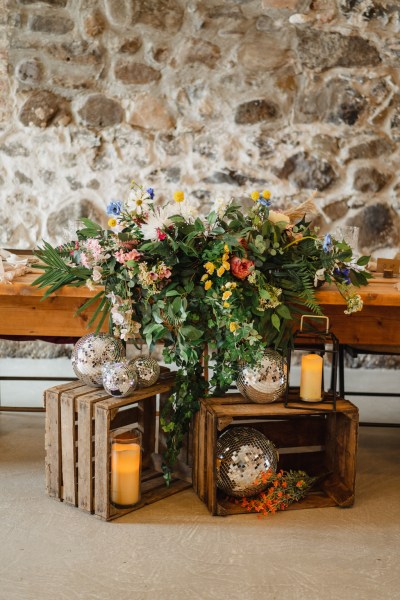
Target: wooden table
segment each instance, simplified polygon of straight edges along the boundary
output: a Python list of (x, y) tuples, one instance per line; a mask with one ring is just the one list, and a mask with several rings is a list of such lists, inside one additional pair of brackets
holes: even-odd
[[(30, 274), (19, 278), (11, 284), (0, 283), (0, 336), (26, 336), (31, 338), (52, 337), (80, 337), (89, 332), (87, 325), (94, 308), (79, 316), (73, 315), (86, 299), (96, 294), (85, 287), (78, 288), (70, 287), (63, 288), (50, 298), (42, 301), (42, 291), (31, 285), (37, 274)], [(359, 292), (364, 302), (363, 311), (348, 315), (344, 314), (345, 302), (335, 287), (325, 286), (318, 291), (317, 296), (323, 311), (330, 318), (331, 328), (342, 344), (377, 345), (400, 347), (400, 279), (386, 279), (376, 276), (367, 287), (360, 288)]]

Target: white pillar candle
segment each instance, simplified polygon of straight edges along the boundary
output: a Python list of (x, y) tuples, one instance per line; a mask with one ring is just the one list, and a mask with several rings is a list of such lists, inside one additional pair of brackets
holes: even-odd
[(129, 506), (137, 503), (140, 499), (140, 474), (141, 448), (139, 444), (133, 442), (125, 443), (114, 442), (111, 446), (111, 503), (123, 506)]
[(302, 355), (301, 368), (300, 395), (301, 400), (313, 402), (322, 400), (322, 384), (323, 362), (323, 358), (316, 354)]

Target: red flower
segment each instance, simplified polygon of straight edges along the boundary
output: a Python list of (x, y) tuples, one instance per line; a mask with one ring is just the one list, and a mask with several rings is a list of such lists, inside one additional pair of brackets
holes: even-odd
[(245, 238), (241, 238), (238, 240), (242, 247), (243, 247), (247, 252), (249, 248), (248, 247), (248, 243), (246, 239)]
[(231, 269), (232, 274), (239, 279), (243, 280), (247, 278), (254, 266), (254, 262), (248, 259), (242, 258), (235, 256), (233, 256), (230, 261)]
[(158, 240), (162, 241), (167, 237), (166, 233), (162, 232), (158, 227), (157, 229), (157, 234)]

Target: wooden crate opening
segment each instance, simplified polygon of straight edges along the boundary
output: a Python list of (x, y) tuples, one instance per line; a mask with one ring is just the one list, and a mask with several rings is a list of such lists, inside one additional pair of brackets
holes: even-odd
[[(113, 519), (190, 487), (191, 483), (191, 469), (187, 466), (186, 478), (176, 476), (167, 488), (161, 469), (162, 440), (159, 428), (159, 408), (172, 391), (173, 377), (168, 370), (163, 370), (158, 382), (150, 388), (139, 389), (127, 398), (113, 398), (103, 390), (86, 386), (77, 381), (52, 388), (45, 392), (46, 419), (46, 490), (50, 496), (107, 520)], [(135, 426), (142, 432), (142, 472), (141, 501), (130, 509), (117, 509), (110, 504), (110, 432), (126, 425)]]
[(300, 502), (291, 504), (291, 509), (324, 507), (325, 506), (350, 506), (354, 503), (356, 457), (358, 424), (358, 411), (355, 406), (344, 400), (338, 400), (338, 411), (325, 413), (323, 405), (311, 414), (301, 406), (296, 410), (288, 409), (281, 403), (258, 405), (246, 403), (240, 395), (225, 398), (204, 400), (196, 418), (195, 429), (198, 442), (194, 450), (194, 473), (193, 478), (195, 490), (214, 516), (247, 512), (244, 508), (228, 499), (216, 486), (216, 445), (219, 435), (229, 427), (248, 425), (260, 431), (273, 442), (279, 453), (278, 469), (289, 470), (304, 470), (310, 475), (318, 477), (318, 481), (308, 496)]

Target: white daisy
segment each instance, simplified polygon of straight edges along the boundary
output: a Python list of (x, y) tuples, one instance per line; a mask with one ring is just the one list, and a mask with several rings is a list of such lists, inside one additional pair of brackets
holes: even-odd
[(186, 222), (190, 223), (194, 222), (199, 215), (199, 213), (198, 208), (192, 205), (187, 202), (185, 202), (179, 206), (179, 209), (177, 214), (179, 214), (184, 218)]
[(145, 239), (152, 240), (158, 239), (158, 232), (159, 230), (163, 231), (173, 224), (170, 218), (172, 215), (179, 214), (179, 209), (177, 209), (176, 205), (169, 204), (164, 207), (155, 207), (149, 214), (147, 218), (147, 222), (140, 226)]
[(131, 190), (131, 191), (125, 204), (128, 212), (131, 213), (141, 214), (147, 209), (152, 202), (152, 198), (148, 192), (139, 188), (135, 188)]
[(219, 219), (223, 219), (228, 208), (232, 201), (232, 199), (228, 199), (220, 197), (219, 197), (217, 198), (216, 198), (213, 205), (212, 210), (214, 210), (217, 215)]

